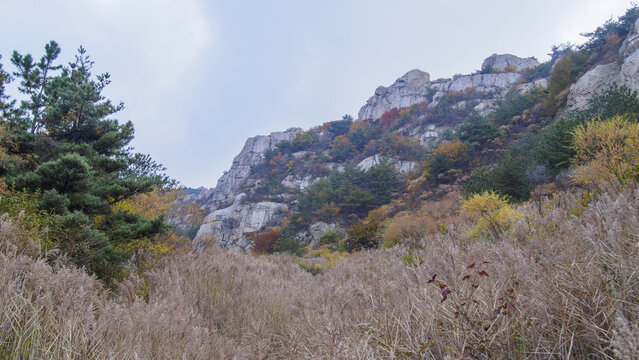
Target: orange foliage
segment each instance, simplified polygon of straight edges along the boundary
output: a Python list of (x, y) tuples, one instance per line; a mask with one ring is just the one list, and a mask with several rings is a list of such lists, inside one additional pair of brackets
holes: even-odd
[(383, 130), (387, 129), (400, 118), (399, 111), (397, 107), (395, 107), (381, 115), (380, 124), (380, 125)]
[(412, 212), (404, 211), (396, 214), (392, 219), (388, 220), (383, 233), (383, 243), (387, 248), (404, 241), (418, 241), (428, 236), (439, 232), (443, 229), (451, 225), (461, 225), (465, 220), (459, 216), (460, 202), (460, 195), (455, 192), (450, 192), (437, 201), (428, 201), (424, 202), (419, 210)]
[(440, 154), (446, 157), (454, 163), (457, 163), (466, 159), (467, 155), (468, 148), (464, 143), (458, 140), (454, 142), (445, 142), (439, 145), (435, 151), (436, 154)]
[(363, 130), (363, 131), (367, 130), (370, 125), (368, 122), (364, 121), (356, 121), (352, 123), (349, 128), (349, 132), (354, 132), (358, 130)]
[(278, 230), (273, 228), (269, 230), (269, 231), (257, 234), (254, 239), (251, 249), (254, 253), (263, 254), (272, 253), (275, 249), (275, 245), (279, 239), (280, 236)]

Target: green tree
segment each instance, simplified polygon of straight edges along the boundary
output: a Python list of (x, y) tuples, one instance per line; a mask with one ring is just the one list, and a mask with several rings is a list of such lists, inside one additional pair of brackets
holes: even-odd
[(14, 50), (11, 61), (18, 71), (13, 74), (20, 79), (19, 91), (28, 96), (28, 100), (24, 100), (21, 105), (23, 109), (28, 111), (32, 115), (27, 119), (30, 123), (30, 131), (33, 135), (42, 125), (42, 112), (46, 104), (47, 97), (45, 93), (53, 76), (54, 71), (61, 69), (61, 65), (54, 65), (55, 61), (61, 52), (59, 45), (54, 40), (45, 45), (45, 54), (41, 57), (40, 61), (36, 63), (30, 54), (23, 55)]
[(9, 164), (4, 170), (4, 180), (15, 187), (33, 193), (42, 192), (39, 208), (57, 216), (62, 228), (58, 243), (62, 251), (68, 254), (75, 263), (106, 279), (122, 275), (123, 265), (132, 255), (123, 245), (142, 238), (150, 238), (167, 230), (163, 215), (147, 219), (133, 212), (119, 209), (113, 205), (137, 195), (174, 186), (174, 182), (164, 175), (164, 168), (146, 155), (132, 152), (128, 145), (133, 138), (134, 130), (131, 121), (122, 124), (110, 117), (123, 108), (122, 104), (115, 105), (102, 96), (102, 91), (110, 83), (109, 74), (92, 75), (93, 63), (81, 46), (75, 60), (66, 66), (55, 65), (55, 60), (61, 51), (54, 41), (45, 46), (45, 55), (35, 64), (32, 57), (14, 52), (12, 62), (18, 70), (14, 75), (20, 80), (20, 92), (28, 97), (20, 105), (25, 111), (9, 134), (15, 143), (14, 153), (28, 160), (17, 166)]
[(477, 113), (473, 113), (465, 119), (465, 120), (459, 127), (457, 131), (459, 139), (467, 144), (472, 149), (480, 148), (486, 146), (491, 141), (500, 136), (499, 129), (491, 122)]

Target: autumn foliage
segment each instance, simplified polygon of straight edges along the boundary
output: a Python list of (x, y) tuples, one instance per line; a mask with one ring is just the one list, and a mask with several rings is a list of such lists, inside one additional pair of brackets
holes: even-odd
[(280, 237), (279, 231), (273, 228), (265, 232), (259, 233), (255, 236), (253, 241), (253, 245), (250, 250), (255, 253), (262, 254), (266, 254), (273, 253), (275, 249), (276, 244)]
[(580, 184), (602, 189), (607, 184), (620, 185), (623, 181), (623, 174), (639, 163), (639, 124), (620, 116), (603, 121), (592, 120), (576, 128), (574, 132), (574, 147), (577, 153), (575, 161), (579, 166), (574, 176), (575, 181)]

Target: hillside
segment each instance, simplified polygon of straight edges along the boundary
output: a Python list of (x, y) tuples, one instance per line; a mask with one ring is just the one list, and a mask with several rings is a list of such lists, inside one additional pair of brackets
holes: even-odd
[[(425, 202), (436, 201), (452, 191), (462, 191), (465, 195), (492, 189), (519, 201), (528, 199), (536, 186), (566, 177), (571, 153), (562, 154), (547, 143), (556, 132), (565, 119), (570, 117), (583, 119), (598, 115), (597, 99), (639, 90), (639, 36), (634, 29), (633, 12), (628, 12), (615, 27), (609, 24), (592, 34), (589, 42), (581, 48), (554, 48), (551, 60), (543, 64), (532, 58), (522, 58), (507, 54), (494, 54), (487, 58), (476, 73), (431, 81), (429, 73), (413, 69), (387, 87), (380, 86), (359, 112), (357, 120), (349, 116), (306, 130), (296, 128), (248, 139), (229, 170), (219, 179), (216, 188), (207, 190), (199, 196), (198, 203), (206, 216), (195, 237), (197, 243), (213, 242), (222, 247), (249, 251), (258, 237), (275, 229), (289, 246), (280, 250), (307, 246), (317, 250), (321, 236), (327, 233), (338, 233), (342, 243), (353, 236), (347, 232), (377, 209), (379, 223), (386, 223), (400, 212), (418, 210)], [(274, 242), (266, 247), (270, 253), (278, 248)]]
[[(624, 15), (597, 28), (583, 45), (554, 47), (548, 62), (506, 54), (491, 54), (475, 73), (434, 80), (422, 70), (411, 70), (387, 87), (378, 87), (358, 113), (305, 130), (298, 128), (250, 138), (214, 189), (180, 189), (149, 156), (132, 152), (133, 125), (110, 118), (120, 108), (101, 94), (110, 81), (108, 74), (92, 76), (93, 63), (81, 47), (75, 61), (62, 67), (54, 62), (61, 51), (55, 41), (47, 44), (41, 61), (14, 51), (14, 76), (0, 69), (0, 358), (21, 359), (610, 359), (639, 359), (639, 7), (632, 7)], [(19, 103), (4, 91), (16, 79), (26, 100)]]

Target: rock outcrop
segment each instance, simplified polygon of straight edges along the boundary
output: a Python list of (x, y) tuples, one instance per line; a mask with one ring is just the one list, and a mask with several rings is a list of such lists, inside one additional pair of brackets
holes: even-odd
[(388, 87), (381, 86), (376, 89), (375, 93), (360, 110), (358, 115), (359, 120), (377, 120), (386, 112), (394, 108), (403, 108), (426, 101), (433, 108), (445, 94), (453, 92), (471, 92), (486, 98), (486, 94), (495, 98), (502, 96), (510, 90), (523, 79), (521, 72), (539, 65), (538, 61), (533, 58), (521, 58), (508, 54), (493, 54), (483, 62), (482, 68), (491, 69), (485, 73), (455, 76), (451, 79), (440, 79), (432, 82), (428, 73), (418, 70), (413, 70), (398, 79)]
[(309, 227), (308, 234), (308, 238), (304, 240), (308, 243), (311, 248), (315, 249), (319, 247), (320, 240), (322, 236), (329, 232), (334, 232), (343, 233), (345, 232), (343, 228), (336, 224), (329, 224), (322, 221), (311, 224)]
[(610, 63), (598, 65), (584, 74), (576, 83), (571, 86), (569, 95), (567, 101), (567, 108), (580, 108), (585, 106), (592, 95), (605, 89), (614, 84), (626, 86), (633, 90), (639, 90), (639, 18), (634, 25), (634, 30), (624, 41), (619, 51), (619, 60)]
[(416, 69), (410, 71), (398, 79), (388, 87), (381, 86), (376, 89), (375, 93), (359, 111), (358, 116), (359, 120), (365, 120), (378, 119), (387, 111), (395, 107), (399, 108), (403, 107), (407, 107), (420, 102), (429, 100), (429, 90), (433, 87), (428, 73)]
[(282, 141), (289, 141), (293, 139), (298, 132), (303, 131), (299, 128), (294, 128), (281, 132), (275, 132), (268, 135), (262, 135), (249, 138), (240, 153), (234, 159), (230, 170), (224, 173), (218, 181), (213, 198), (216, 205), (223, 205), (233, 200), (236, 194), (249, 182), (249, 178), (252, 166), (257, 165), (263, 158), (264, 153), (268, 150), (274, 148), (276, 144)]
[(290, 189), (299, 190), (303, 190), (318, 180), (320, 178), (314, 178), (310, 175), (302, 177), (292, 175), (288, 175), (284, 180), (281, 181), (282, 185)]
[(204, 242), (208, 240), (213, 240), (216, 244), (222, 248), (237, 248), (246, 252), (251, 244), (251, 240), (245, 235), (259, 230), (270, 221), (274, 218), (288, 211), (288, 206), (285, 204), (270, 202), (244, 203), (246, 196), (245, 194), (239, 194), (235, 199), (232, 205), (212, 212), (207, 216), (200, 228), (195, 238), (195, 242)]
[(478, 94), (492, 94), (496, 97), (503, 96), (507, 92), (522, 79), (522, 75), (518, 73), (510, 72), (502, 73), (478, 74), (456, 76), (451, 80), (442, 85), (438, 90), (433, 97), (433, 102), (429, 105), (434, 107), (445, 94), (453, 92), (470, 92)]
[(484, 60), (482, 67), (482, 71), (486, 72), (495, 71), (500, 72), (509, 71), (518, 72), (537, 67), (539, 63), (534, 57), (522, 58), (509, 54), (494, 54)]
[(385, 157), (379, 154), (377, 154), (366, 158), (357, 164), (357, 168), (361, 170), (367, 170), (371, 168), (376, 165), (384, 163), (385, 161), (394, 166), (395, 170), (400, 173), (405, 174), (417, 168), (418, 163), (409, 161), (403, 161), (398, 159)]

